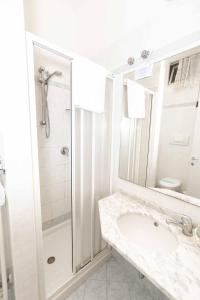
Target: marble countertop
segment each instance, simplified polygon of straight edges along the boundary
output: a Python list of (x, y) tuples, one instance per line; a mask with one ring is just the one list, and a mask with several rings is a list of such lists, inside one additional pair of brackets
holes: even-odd
[[(200, 300), (200, 248), (197, 244), (194, 237), (188, 237), (182, 234), (181, 228), (173, 225), (167, 225), (166, 220), (169, 216), (157, 207), (154, 207), (142, 201), (121, 193), (117, 193), (110, 196), (99, 201), (99, 206), (100, 216), (102, 235), (104, 239), (135, 267), (142, 273), (156, 286), (166, 295), (171, 299), (182, 300)], [(118, 217), (129, 212), (150, 216), (164, 226), (165, 226), (176, 236), (178, 243), (178, 247), (167, 256), (158, 255), (154, 253), (150, 253), (147, 249), (140, 249), (135, 245), (128, 242), (121, 234), (118, 227), (117, 222)]]

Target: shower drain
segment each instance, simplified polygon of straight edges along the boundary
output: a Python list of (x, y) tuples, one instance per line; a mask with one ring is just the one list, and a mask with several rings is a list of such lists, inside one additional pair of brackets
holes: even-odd
[(51, 264), (55, 262), (55, 258), (56, 257), (52, 256), (48, 258), (47, 261), (48, 264)]

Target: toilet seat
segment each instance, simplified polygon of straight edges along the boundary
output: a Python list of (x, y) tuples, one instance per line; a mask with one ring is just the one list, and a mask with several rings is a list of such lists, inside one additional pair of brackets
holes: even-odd
[(181, 181), (179, 179), (167, 177), (165, 178), (163, 178), (159, 180), (159, 185), (162, 189), (163, 188), (171, 190), (179, 191), (181, 186)]

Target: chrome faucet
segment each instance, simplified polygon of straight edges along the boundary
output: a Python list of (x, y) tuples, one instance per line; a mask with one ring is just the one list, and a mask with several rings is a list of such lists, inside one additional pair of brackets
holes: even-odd
[(192, 236), (193, 234), (193, 224), (192, 220), (189, 216), (185, 215), (181, 215), (180, 220), (166, 219), (166, 223), (169, 224), (174, 224), (181, 227), (182, 229), (183, 234), (187, 236)]

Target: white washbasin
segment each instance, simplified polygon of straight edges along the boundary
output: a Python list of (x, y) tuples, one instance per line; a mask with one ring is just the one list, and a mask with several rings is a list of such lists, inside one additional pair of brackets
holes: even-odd
[(165, 256), (176, 250), (178, 243), (176, 237), (164, 226), (158, 223), (152, 218), (148, 216), (140, 214), (129, 213), (118, 217), (117, 222), (120, 231), (124, 238), (130, 243), (141, 248), (148, 250), (150, 254), (157, 254), (163, 256)]

